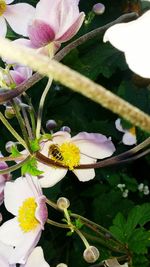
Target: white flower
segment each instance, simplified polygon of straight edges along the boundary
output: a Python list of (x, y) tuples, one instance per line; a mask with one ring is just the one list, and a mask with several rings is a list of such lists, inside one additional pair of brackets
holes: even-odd
[(131, 129), (126, 129), (122, 127), (121, 123), (121, 119), (119, 117), (115, 122), (116, 129), (119, 131), (124, 133), (122, 139), (123, 144), (128, 145), (135, 145), (137, 142), (135, 130), (135, 127), (129, 128)]
[(150, 78), (150, 31), (149, 33), (150, 25), (150, 11), (147, 11), (146, 13), (134, 21), (126, 23), (123, 23), (117, 24), (111, 27), (105, 32), (104, 37), (104, 42), (109, 41), (113, 46), (122, 51), (125, 53), (125, 57), (130, 69), (139, 75), (145, 78)]
[(44, 155), (68, 167), (69, 169), (54, 166), (54, 167), (46, 165), (38, 161), (38, 169), (44, 172), (41, 176), (40, 182), (42, 187), (49, 187), (54, 185), (62, 179), (66, 174), (68, 169), (71, 170), (73, 171), (80, 181), (87, 181), (95, 177), (95, 172), (93, 168), (89, 169), (75, 169), (75, 167), (80, 164), (88, 164), (95, 163), (98, 159), (102, 159), (110, 156), (115, 152), (115, 148), (111, 140), (105, 136), (100, 134), (92, 133), (82, 132), (71, 138), (71, 136), (68, 132), (60, 131), (55, 133), (52, 137), (52, 141), (46, 141), (43, 146), (40, 152)]
[(13, 0), (1, 0), (0, 5), (0, 36), (5, 37), (7, 32), (7, 25), (6, 21), (8, 22), (11, 27), (15, 32), (24, 36), (28, 36), (27, 31), (28, 25), (34, 15), (35, 9), (34, 7), (26, 3), (20, 3), (12, 5), (8, 5), (15, 1)]
[(45, 197), (42, 193), (37, 177), (31, 178), (29, 175), (25, 178), (20, 177), (13, 182), (7, 182), (5, 186), (4, 195), (4, 203), (7, 210), (15, 216), (14, 218), (9, 220), (0, 226), (0, 241), (7, 245), (13, 246), (14, 248), (9, 259), (10, 264), (18, 263), (25, 264), (27, 258), (40, 239), (41, 233), (44, 228), (44, 225), (47, 219), (47, 208), (45, 202)]
[[(42, 248), (41, 247), (37, 247), (33, 249), (33, 250), (29, 256), (25, 264), (21, 264), (20, 267), (50, 267), (48, 263), (45, 261)], [(6, 245), (1, 242), (0, 243), (0, 266), (3, 267), (17, 267), (16, 264), (9, 264), (9, 260), (13, 251), (14, 250), (12, 246), (10, 246)]]

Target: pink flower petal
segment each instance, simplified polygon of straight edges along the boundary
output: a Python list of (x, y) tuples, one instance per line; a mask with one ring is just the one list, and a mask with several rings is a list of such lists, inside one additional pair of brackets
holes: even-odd
[(35, 8), (32, 6), (28, 4), (24, 3), (20, 3), (18, 4), (10, 5), (10, 6), (8, 5), (6, 10), (4, 14), (3, 15), (6, 19), (13, 30), (17, 33), (24, 36), (28, 36), (28, 26), (33, 17), (35, 13)]
[(0, 19), (0, 37), (5, 37), (7, 32), (7, 27), (5, 19), (1, 16)]
[(53, 137), (53, 142), (60, 145), (61, 144), (65, 142), (67, 142), (71, 141), (71, 135), (67, 132), (63, 131), (60, 131), (56, 132), (54, 135), (53, 133), (52, 139)]
[(34, 20), (32, 24), (28, 26), (28, 34), (31, 41), (35, 47), (39, 48), (48, 44), (54, 40), (55, 36), (55, 34), (52, 28), (48, 24), (43, 21), (38, 20)]
[(63, 33), (63, 35), (59, 36), (56, 35), (56, 40), (61, 42), (65, 42), (69, 40), (77, 33), (81, 26), (84, 20), (85, 16), (86, 15), (82, 12), (81, 12), (79, 17), (76, 20), (71, 26), (71, 27), (68, 28), (66, 32)]
[(103, 158), (111, 156), (114, 153), (115, 149), (115, 148), (112, 142), (109, 138), (107, 140), (106, 136), (100, 134), (96, 134), (83, 132), (79, 134), (72, 138), (72, 141), (79, 147), (80, 151), (80, 153), (87, 155), (87, 156), (99, 159), (103, 159)]
[(34, 249), (30, 255), (25, 265), (21, 265), (20, 267), (50, 267), (49, 264), (45, 261), (43, 251), (41, 247), (38, 247), (34, 248)]
[(137, 135), (134, 135), (131, 133), (127, 131), (126, 131), (124, 135), (123, 136), (122, 142), (126, 145), (135, 145), (137, 141), (136, 136)]

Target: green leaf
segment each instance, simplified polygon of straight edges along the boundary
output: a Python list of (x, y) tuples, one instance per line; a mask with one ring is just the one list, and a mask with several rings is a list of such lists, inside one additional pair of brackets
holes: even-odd
[(135, 253), (138, 254), (144, 254), (148, 252), (148, 251), (147, 247), (150, 246), (150, 232), (147, 231), (143, 228), (139, 228), (141, 229), (135, 229), (132, 233), (132, 235), (128, 243), (129, 250), (130, 250)]
[(35, 152), (39, 150), (40, 150), (39, 140), (35, 139), (34, 140), (30, 140), (30, 147), (33, 152)]
[(126, 239), (126, 232), (125, 230), (126, 226), (126, 222), (125, 217), (121, 214), (123, 213), (118, 213), (114, 220), (113, 219), (113, 223), (114, 225), (110, 227), (110, 230), (111, 232), (116, 238), (124, 243), (125, 243)]
[(35, 158), (33, 158), (31, 159), (22, 166), (21, 171), (22, 175), (26, 174), (27, 173), (31, 175), (36, 176), (40, 175), (44, 172), (37, 169), (37, 162)]
[(83, 226), (84, 225), (79, 218), (77, 219), (76, 219), (74, 223), (77, 229), (81, 229)]
[(18, 150), (16, 146), (12, 146), (11, 149), (11, 155), (9, 156), (16, 157), (17, 157), (21, 155), (21, 154)]

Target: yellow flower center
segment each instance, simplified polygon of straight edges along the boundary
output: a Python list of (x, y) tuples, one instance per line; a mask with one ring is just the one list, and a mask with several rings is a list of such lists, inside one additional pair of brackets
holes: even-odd
[(4, 15), (3, 14), (6, 10), (7, 6), (5, 0), (0, 0), (0, 16)]
[(79, 165), (80, 159), (80, 151), (78, 147), (74, 144), (72, 143), (68, 143), (66, 142), (59, 146), (54, 144), (50, 146), (49, 150), (49, 154), (50, 158), (58, 162), (60, 162), (64, 165), (68, 166), (69, 170), (73, 170), (75, 166)]
[(135, 137), (136, 133), (135, 127), (133, 127), (129, 129), (129, 132), (133, 135), (134, 135)]
[(20, 226), (23, 232), (28, 232), (36, 228), (36, 227), (39, 223), (35, 216), (35, 212), (37, 207), (37, 205), (34, 198), (31, 197), (31, 198), (26, 199), (23, 203), (21, 207), (19, 208), (18, 217), (19, 226)]

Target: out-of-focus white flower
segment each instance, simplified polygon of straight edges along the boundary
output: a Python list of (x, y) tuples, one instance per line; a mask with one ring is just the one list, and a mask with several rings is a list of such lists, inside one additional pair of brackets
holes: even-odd
[[(9, 174), (0, 174), (0, 206), (3, 202), (4, 196), (4, 190), (6, 182), (10, 180), (12, 176)], [(4, 162), (0, 162), (0, 170), (2, 170), (8, 168), (8, 165)], [(0, 152), (0, 157), (2, 157), (2, 155)]]
[(44, 229), (44, 225), (47, 219), (47, 208), (45, 202), (45, 197), (42, 193), (42, 191), (37, 177), (32, 177), (28, 176), (24, 178), (21, 177), (12, 182), (7, 182), (5, 186), (4, 195), (4, 203), (7, 210), (15, 216), (13, 219), (9, 220), (0, 226), (0, 241), (7, 245), (13, 246), (14, 248), (9, 259), (10, 264), (20, 263), (21, 264), (25, 264), (28, 257), (31, 252), (38, 242), (40, 238), (42, 230)]
[(118, 184), (117, 187), (122, 191), (123, 191), (126, 185), (124, 184)]
[(141, 76), (145, 78), (150, 78), (150, 35), (149, 31), (150, 27), (150, 11), (147, 11), (146, 13), (134, 21), (126, 23), (120, 23), (115, 25), (111, 27), (105, 32), (103, 41), (105, 42), (109, 41), (113, 46), (122, 51), (125, 53), (125, 57), (130, 69), (134, 72)]
[(149, 195), (149, 187), (148, 186), (143, 184), (144, 183), (140, 183), (138, 186), (138, 189), (141, 193), (142, 191), (144, 195)]
[(27, 33), (28, 25), (30, 21), (33, 17), (35, 12), (35, 8), (32, 6), (26, 3), (20, 3), (12, 5), (8, 5), (15, 1), (13, 0), (1, 0), (0, 5), (0, 36), (5, 37), (7, 32), (7, 25), (6, 21), (7, 21), (11, 28), (17, 33), (21, 35), (25, 36), (29, 35)]
[(122, 194), (123, 197), (126, 198), (128, 197), (129, 190), (127, 189), (126, 188)]
[(40, 181), (42, 187), (49, 187), (54, 185), (62, 179), (66, 174), (68, 170), (72, 170), (79, 180), (83, 182), (91, 180), (95, 177), (95, 173), (94, 169), (75, 169), (75, 167), (81, 164), (90, 164), (95, 163), (98, 159), (102, 159), (110, 156), (115, 152), (115, 148), (111, 140), (105, 136), (101, 134), (82, 132), (71, 138), (70, 132), (63, 131), (59, 131), (52, 135), (52, 141), (45, 141), (42, 148), (40, 152), (47, 157), (68, 167), (69, 168), (63, 168), (54, 166), (54, 167), (46, 165), (38, 161), (38, 169), (43, 171)]
[(121, 123), (121, 119), (119, 117), (115, 122), (116, 129), (119, 131), (124, 133), (122, 139), (123, 144), (128, 145), (135, 145), (137, 142), (136, 136), (135, 127), (129, 128), (131, 129), (126, 129), (122, 127)]

